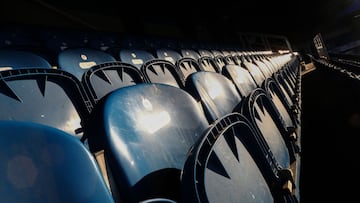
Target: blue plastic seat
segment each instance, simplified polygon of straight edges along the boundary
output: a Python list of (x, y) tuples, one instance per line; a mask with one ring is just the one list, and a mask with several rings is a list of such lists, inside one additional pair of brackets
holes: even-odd
[(250, 62), (257, 66), (264, 76), (265, 78), (269, 78), (272, 77), (273, 72), (272, 71), (268, 65), (267, 65), (261, 61), (260, 61), (256, 55), (253, 55), (248, 57), (248, 58), (250, 61)]
[(244, 68), (246, 68), (252, 76), (258, 87), (260, 87), (262, 86), (264, 81), (266, 78), (265, 76), (258, 66), (248, 60), (244, 58), (243, 63)]
[(150, 199), (159, 198), (169, 199), (178, 202), (180, 197), (180, 175), (189, 150), (196, 141), (200, 139), (209, 125), (201, 109), (192, 96), (183, 90), (170, 85), (145, 83), (126, 87), (116, 90), (100, 101), (94, 110), (88, 124), (89, 146), (92, 151), (104, 150), (106, 159), (119, 191), (121, 199), (125, 202), (138, 202)]
[(0, 120), (7, 120), (30, 121), (47, 125), (60, 129), (79, 138), (82, 138), (82, 121), (88, 117), (92, 107), (90, 102), (80, 82), (76, 77), (69, 73), (58, 69), (36, 69), (22, 69), (3, 71), (0, 72)]
[(216, 63), (216, 65), (218, 68), (219, 72), (221, 72), (223, 67), (227, 64), (227, 62), (225, 56), (222, 54), (215, 54), (213, 58), (215, 63)]
[(108, 188), (96, 162), (93, 156), (83, 144), (74, 137), (60, 130), (47, 126), (30, 122), (8, 121), (0, 121), (0, 147), (1, 151), (0, 162), (2, 163), (0, 167), (0, 196), (1, 202), (67, 202), (78, 203), (82, 202), (105, 203), (112, 203), (114, 200)]
[(0, 50), (0, 71), (7, 70), (25, 68), (52, 68), (51, 64), (44, 58), (41, 56), (28, 51), (12, 50), (7, 50), (3, 49), (5, 50)]
[(203, 71), (201, 68), (201, 67), (197, 60), (196, 60), (192, 58), (186, 57), (180, 58), (182, 59), (177, 60), (176, 65), (178, 69), (182, 74), (183, 78), (183, 81), (185, 81), (189, 75), (196, 72)]
[[(284, 126), (281, 117), (273, 103), (265, 91), (260, 88), (253, 89), (248, 96), (242, 99), (231, 81), (223, 75), (211, 72), (200, 72), (190, 75), (186, 84), (186, 90), (190, 92), (202, 105), (208, 119), (211, 123), (224, 116), (232, 112), (241, 112), (250, 120), (257, 132), (259, 145), (263, 146), (263, 156), (269, 157), (271, 163), (274, 161), (279, 168), (286, 170), (292, 167), (293, 174), (297, 174), (298, 160), (299, 162), (297, 148), (296, 144), (290, 134)], [(294, 181), (296, 176), (294, 175)]]
[(155, 59), (155, 56), (151, 53), (147, 51), (139, 49), (122, 49), (124, 50), (120, 50), (119, 55), (120, 61), (131, 64), (138, 68), (140, 71), (141, 66), (145, 63), (151, 60)]
[(84, 73), (85, 72), (90, 68), (99, 64), (100, 64), (108, 62), (115, 62), (116, 60), (113, 56), (107, 53), (102, 51), (89, 48), (69, 48), (60, 52), (58, 55), (58, 63), (59, 69), (66, 71), (74, 75), (81, 81)]
[(231, 113), (217, 120), (207, 132), (205, 136), (194, 145), (185, 164), (182, 175), (182, 187), (184, 202), (191, 203), (216, 202), (297, 202), (291, 191), (287, 190), (282, 187), (285, 182), (280, 177), (278, 169), (273, 165), (268, 164), (268, 160), (261, 152), (261, 147), (256, 140), (256, 133), (247, 119), (239, 113)]
[(264, 81), (263, 88), (269, 95), (282, 116), (283, 119), (287, 127), (292, 127), (296, 128), (300, 123), (298, 116), (299, 113), (297, 109), (293, 109), (295, 108), (290, 104), (286, 98), (285, 92), (282, 91), (280, 85), (272, 78), (268, 78)]
[(174, 50), (170, 49), (166, 49), (162, 48), (163, 49), (157, 49), (156, 52), (156, 57), (159, 59), (167, 60), (175, 65), (177, 61), (184, 57), (181, 54)]
[(182, 73), (178, 68), (177, 66), (170, 62), (166, 60), (158, 59), (152, 59), (145, 63), (141, 66), (141, 71), (144, 76), (146, 80), (152, 83), (159, 83), (171, 85), (179, 88), (183, 88), (184, 86), (184, 77)]
[(178, 71), (182, 73), (181, 75), (182, 77), (182, 81), (185, 81), (187, 77), (188, 76), (192, 73), (194, 72), (201, 71), (202, 70), (196, 58), (196, 56), (190, 55), (190, 52), (185, 52), (189, 54), (187, 55), (183, 56), (179, 53), (176, 51), (169, 49), (160, 49), (156, 50), (157, 57), (160, 59), (166, 60), (172, 63), (177, 66)]
[[(287, 102), (283, 93), (277, 83), (271, 77), (264, 80), (262, 87), (268, 94), (280, 115), (287, 132), (290, 134), (295, 133), (291, 136), (294, 136), (294, 139), (298, 140), (298, 135), (300, 135), (299, 121), (296, 115)], [(252, 91), (258, 88), (255, 82), (248, 71), (239, 66), (235, 65), (226, 65), (223, 70), (223, 74), (232, 80), (242, 96), (243, 99), (250, 95)]]
[(185, 57), (192, 58), (196, 60), (198, 60), (200, 58), (200, 54), (194, 50), (190, 49), (181, 49), (180, 51), (182, 56)]
[(214, 122), (217, 119), (229, 113), (233, 112), (236, 107), (240, 104), (242, 99), (235, 86), (228, 78), (223, 75), (218, 73), (205, 71), (202, 71), (191, 74), (186, 81), (185, 89), (198, 101), (200, 102), (203, 107), (205, 113), (210, 123)]
[(210, 51), (206, 49), (199, 49), (198, 51), (200, 55), (200, 57), (204, 56), (213, 57), (213, 53)]
[(218, 68), (218, 64), (214, 61), (216, 60), (211, 56), (204, 55), (206, 56), (202, 56), (198, 59), (198, 63), (199, 63), (202, 70), (213, 72), (217, 72), (219, 73), (221, 72), (219, 66)]
[(242, 98), (244, 98), (248, 96), (253, 90), (257, 88), (257, 85), (253, 78), (248, 71), (240, 66), (236, 65), (225, 65), (223, 69), (222, 70), (222, 74), (224, 75), (231, 80), (232, 80), (240, 94)]
[(280, 88), (288, 104), (295, 112), (299, 113), (301, 112), (301, 108), (300, 99), (299, 96), (298, 98), (294, 91), (285, 80), (281, 74), (277, 73), (275, 73), (273, 77), (276, 82)]
[(90, 68), (84, 74), (82, 81), (84, 87), (91, 100), (94, 106), (98, 101), (100, 99), (109, 93), (119, 88), (123, 87), (137, 84), (145, 82), (145, 79), (142, 73), (133, 65), (122, 62), (111, 62), (107, 63), (103, 63)]
[[(300, 160), (299, 147), (296, 140), (292, 134), (293, 132), (289, 131), (286, 128), (281, 116), (279, 112), (271, 99), (268, 94), (262, 88), (256, 88), (243, 102), (242, 108), (238, 111), (248, 118), (256, 130), (259, 135), (261, 135), (264, 140), (264, 143), (267, 143), (269, 149), (273, 154), (275, 159), (278, 163), (281, 169), (290, 169), (292, 173), (292, 177), (294, 181), (295, 187), (299, 187), (299, 179), (298, 179), (300, 172)], [(299, 196), (299, 193), (296, 195)], [(298, 190), (295, 191), (299, 192)]]

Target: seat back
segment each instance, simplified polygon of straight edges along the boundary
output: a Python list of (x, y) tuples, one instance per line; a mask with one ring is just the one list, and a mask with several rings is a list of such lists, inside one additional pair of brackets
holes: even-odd
[(170, 49), (157, 49), (156, 51), (156, 55), (158, 59), (161, 59), (166, 60), (174, 64), (175, 65), (177, 61), (178, 60), (182, 58), (181, 54), (174, 50)]
[(236, 106), (240, 104), (241, 100), (240, 94), (238, 93), (234, 84), (226, 77), (218, 73), (210, 72), (206, 71), (202, 71), (191, 74), (186, 81), (185, 89), (198, 101), (200, 102), (210, 123), (223, 116), (233, 111)]
[(215, 63), (215, 59), (211, 56), (202, 56), (198, 59), (198, 63), (200, 64), (202, 70), (213, 72), (221, 72), (219, 66), (218, 68), (216, 61)]
[(183, 77), (183, 81), (185, 81), (189, 75), (195, 72), (202, 71), (201, 67), (198, 63), (198, 61), (192, 58), (186, 57), (179, 59), (176, 64), (177, 67), (180, 72), (182, 73)]
[(286, 143), (287, 138), (283, 137), (282, 124), (278, 122), (275, 116), (278, 116), (272, 103), (266, 92), (261, 89), (256, 89), (244, 101), (242, 112), (253, 124), (257, 130), (259, 134), (263, 135), (265, 141), (269, 146), (279, 163), (282, 168), (286, 168), (290, 167), (291, 160), (290, 159), (290, 149), (288, 149)]
[(184, 86), (184, 77), (182, 74), (175, 65), (170, 62), (166, 60), (158, 59), (154, 59), (147, 62), (141, 67), (141, 71), (144, 76), (147, 80), (148, 81), (152, 83), (159, 83), (171, 85), (179, 88), (183, 88)]
[(82, 80), (83, 74), (90, 68), (96, 65), (107, 62), (112, 62), (117, 60), (111, 55), (107, 53), (102, 51), (89, 48), (68, 48), (68, 49), (61, 51), (58, 55), (58, 64), (59, 68), (70, 73), (74, 75), (80, 80)]
[(0, 71), (7, 70), (25, 68), (47, 68), (51, 69), (52, 67), (50, 63), (44, 58), (36, 54), (27, 51), (13, 50), (0, 50)]
[(286, 132), (282, 123), (281, 118), (273, 103), (267, 94), (263, 89), (257, 88), (245, 99), (241, 110), (244, 115), (251, 121), (253, 125), (260, 135), (264, 136), (264, 142), (266, 142), (273, 153), (275, 158), (279, 164), (280, 168), (289, 168), (291, 164), (295, 159), (295, 153), (291, 141)]
[(192, 58), (196, 60), (198, 60), (200, 58), (200, 54), (194, 50), (190, 49), (181, 49), (180, 51), (182, 56), (185, 57)]
[(139, 49), (122, 49), (124, 50), (120, 50), (119, 55), (120, 61), (131, 64), (138, 68), (140, 71), (141, 66), (145, 63), (151, 60), (155, 59), (154, 55), (147, 51)]
[(206, 56), (213, 57), (213, 53), (210, 53), (212, 52), (206, 49), (199, 49), (198, 51), (201, 57), (204, 56)]
[(258, 87), (261, 87), (265, 79), (266, 79), (264, 75), (261, 71), (259, 67), (252, 63), (245, 60), (243, 64), (246, 69), (247, 69), (254, 79)]
[(220, 72), (221, 72), (223, 67), (227, 64), (226, 61), (225, 56), (221, 54), (216, 54), (218, 55), (214, 55), (214, 57), (213, 57), (217, 67), (218, 67), (219, 71)]
[(1, 151), (0, 162), (3, 163), (0, 167), (0, 198), (2, 202), (71, 202), (75, 203), (86, 202), (99, 202), (110, 203), (114, 201), (94, 158), (85, 146), (78, 140), (72, 136), (60, 130), (47, 126), (30, 122), (10, 121), (0, 121), (0, 147)]
[(93, 105), (94, 105), (103, 97), (107, 94), (119, 88), (123, 87), (137, 84), (145, 82), (145, 79), (139, 69), (132, 65), (127, 63), (121, 62), (110, 62), (97, 65), (89, 69), (84, 74), (82, 82), (86, 91), (89, 96), (91, 100)]
[(247, 119), (240, 114), (236, 113), (232, 113), (225, 116), (216, 121), (208, 131), (204, 137), (196, 143), (189, 153), (189, 156), (185, 164), (182, 174), (182, 187), (184, 202), (190, 203), (211, 202), (275, 202), (273, 195), (277, 192), (267, 182), (266, 175), (274, 176), (273, 171), (264, 172), (259, 166), (264, 163), (265, 155), (261, 159), (256, 155), (256, 151), (261, 148), (256, 141), (254, 143), (255, 133)]
[(102, 99), (94, 110), (88, 126), (90, 150), (95, 151), (104, 149), (111, 170), (118, 187), (121, 198), (126, 202), (137, 202), (158, 197), (179, 201), (180, 195), (179, 187), (181, 170), (185, 162), (188, 150), (202, 135), (209, 125), (203, 113), (192, 96), (183, 90), (169, 85), (144, 83), (118, 89)]
[(300, 121), (297, 120), (297, 116), (288, 102), (287, 103), (286, 97), (282, 91), (278, 83), (272, 78), (267, 78), (264, 83), (264, 88), (266, 92), (267, 92), (272, 100), (283, 120), (285, 125), (285, 127), (291, 127), (296, 128)]
[(251, 92), (252, 91), (257, 88), (257, 84), (256, 83), (248, 71), (240, 66), (236, 65), (225, 65), (223, 69), (222, 70), (222, 74), (232, 80), (236, 87), (242, 97), (243, 98), (247, 97)]
[[(264, 139), (264, 141), (268, 146), (280, 168), (291, 171), (292, 184), (296, 187), (300, 185), (298, 176), (299, 177), (301, 165), (301, 160), (298, 151), (298, 143), (286, 129), (281, 116), (275, 105), (269, 95), (262, 88), (257, 88), (245, 99), (241, 110), (243, 114), (249, 119), (256, 130)], [(299, 197), (299, 187), (295, 192), (297, 193), (297, 197)]]
[(81, 130), (83, 122), (88, 116), (92, 106), (80, 82), (76, 77), (71, 74), (61, 70), (53, 69), (19, 69), (0, 72), (0, 120), (7, 120), (30, 121), (47, 125), (60, 129), (81, 139), (82, 135)]

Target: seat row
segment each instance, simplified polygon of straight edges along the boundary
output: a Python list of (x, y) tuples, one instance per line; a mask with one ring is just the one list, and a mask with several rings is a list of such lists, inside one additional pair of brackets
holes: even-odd
[[(202, 67), (197, 59), (185, 57), (172, 61), (158, 58), (147, 60), (138, 57), (143, 55), (131, 50), (125, 54), (132, 57), (127, 61), (100, 62), (95, 64), (87, 60), (88, 54), (78, 55), (61, 66), (67, 68), (11, 68), (0, 71), (1, 101), (2, 120), (5, 126), (15, 126), (19, 129), (24, 129), (21, 134), (39, 134), (25, 128), (44, 128), (40, 124), (53, 127), (47, 134), (57, 133), (68, 134), (67, 139), (76, 139), (83, 142), (82, 147), (91, 154), (95, 161), (94, 174), (103, 174), (98, 181), (106, 184), (109, 193), (100, 192), (103, 198), (119, 202), (215, 202), (241, 199), (255, 202), (259, 199), (268, 202), (297, 202), (300, 198), (299, 183), (301, 142), (300, 144), (301, 126), (300, 119), (301, 109), (299, 62), (296, 55), (258, 56), (246, 56), (240, 57), (241, 64), (224, 63), (218, 71), (211, 71), (200, 69), (184, 76), (178, 67), (188, 68), (194, 66)], [(83, 74), (80, 80), (71, 70), (72, 64), (89, 67)], [(25, 150), (35, 140), (44, 138), (28, 139), (16, 138), (24, 141), (24, 152), (32, 156), (38, 156), (37, 151)], [(5, 196), (14, 199), (13, 192), (18, 190), (8, 181), (4, 187), (14, 189)], [(28, 195), (35, 195), (37, 187), (30, 187)], [(12, 128), (5, 128), (4, 135), (12, 133)], [(69, 150), (63, 144), (59, 144), (61, 150)], [(87, 190), (90, 185), (85, 183), (81, 188)], [(41, 167), (47, 163), (43, 162), (35, 162)], [(179, 65), (182, 60), (192, 62)], [(143, 62), (139, 69), (136, 63)], [(13, 125), (7, 120), (16, 121)], [(74, 169), (83, 167), (74, 165)], [(85, 179), (73, 174), (76, 178)], [(77, 152), (71, 152), (75, 157)]]

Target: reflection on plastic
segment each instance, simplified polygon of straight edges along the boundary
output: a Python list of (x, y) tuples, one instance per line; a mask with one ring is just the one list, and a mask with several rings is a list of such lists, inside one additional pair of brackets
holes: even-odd
[(158, 112), (144, 113), (140, 115), (139, 116), (140, 123), (142, 123), (142, 126), (151, 134), (153, 134), (154, 133), (168, 124), (169, 124), (171, 119), (169, 113), (165, 111), (160, 111), (162, 112)]
[(206, 80), (205, 82), (206, 84), (206, 86), (210, 87), (208, 88), (209, 92), (209, 96), (213, 99), (217, 98), (221, 93), (222, 92), (221, 89), (221, 84), (220, 84), (215, 80), (211, 80), (213, 81)]

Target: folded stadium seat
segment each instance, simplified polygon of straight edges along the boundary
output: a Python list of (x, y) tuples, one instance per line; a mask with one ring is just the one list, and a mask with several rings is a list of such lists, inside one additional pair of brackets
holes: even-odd
[(249, 71), (242, 67), (238, 65), (225, 65), (223, 69), (222, 70), (222, 74), (231, 80), (235, 85), (242, 98), (244, 98), (248, 96), (253, 90), (257, 88), (257, 85), (253, 78), (249, 72)]
[[(300, 134), (300, 121), (296, 112), (292, 109), (290, 105), (286, 100), (285, 96), (278, 85), (272, 77), (265, 79), (261, 88), (266, 91), (271, 99), (280, 115), (287, 132), (297, 141)], [(231, 80), (232, 80), (243, 99), (251, 94), (251, 92), (258, 88), (255, 82), (248, 71), (240, 66), (234, 65), (226, 65), (223, 69), (223, 75), (227, 76)]]
[(299, 118), (298, 117), (300, 113), (299, 109), (294, 107), (292, 102), (289, 102), (289, 99), (286, 99), (289, 97), (286, 91), (282, 90), (281, 86), (282, 85), (277, 82), (275, 78), (271, 77), (266, 79), (265, 80), (262, 86), (262, 87), (269, 95), (273, 100), (278, 109), (282, 108), (283, 109), (290, 115), (294, 124), (299, 124), (300, 122)]
[(256, 51), (258, 52), (255, 52), (253, 56), (252, 56), (254, 60), (260, 61), (261, 62), (265, 64), (271, 71), (272, 72), (277, 72), (274, 70), (274, 66), (268, 59), (268, 58), (265, 53), (261, 51)]
[[(287, 130), (279, 113), (271, 99), (263, 89), (259, 88), (252, 90), (250, 94), (243, 101), (231, 80), (224, 76), (218, 73), (208, 72), (202, 72), (191, 74), (187, 79), (185, 88), (196, 100), (200, 102), (209, 121), (211, 123), (231, 112), (242, 112), (252, 123), (260, 136), (259, 137), (264, 146), (264, 150), (273, 151), (276, 162), (279, 162), (279, 167), (283, 169), (289, 169), (292, 163), (296, 163), (298, 154), (296, 142)], [(296, 170), (297, 164), (293, 164), (292, 172), (297, 175)], [(263, 112), (257, 108), (259, 108), (265, 111)]]
[(196, 51), (200, 54), (200, 57), (204, 56), (213, 57), (214, 56), (212, 52), (208, 50), (204, 49), (200, 49)]
[(224, 56), (224, 60), (226, 64), (232, 65), (236, 65), (237, 64), (234, 58), (234, 55), (233, 57), (230, 53), (229, 55)]
[(261, 61), (255, 56), (257, 55), (253, 55), (249, 57), (249, 58), (254, 65), (258, 66), (258, 67), (265, 77), (266, 78), (271, 78), (273, 73), (272, 69), (270, 69), (272, 68), (267, 66), (269, 65), (267, 65)]
[(110, 186), (115, 184), (119, 192), (121, 202), (140, 202), (151, 199), (163, 198), (179, 202), (181, 197), (180, 186), (180, 176), (189, 150), (192, 146), (203, 134), (209, 128), (209, 123), (193, 97), (185, 91), (170, 85), (145, 83), (122, 88), (116, 90), (99, 101), (86, 125), (85, 132), (89, 137), (89, 145), (92, 152), (103, 152), (108, 168), (108, 172), (112, 174), (114, 183), (110, 181)]
[(198, 64), (199, 63), (202, 70), (207, 71), (220, 73), (221, 72), (220, 69), (213, 56), (209, 56), (203, 55), (205, 56), (201, 56), (198, 60)]
[(285, 78), (285, 77), (287, 77), (282, 74), (280, 69), (279, 72), (273, 75), (275, 80), (279, 85), (284, 93), (284, 94), (288, 95), (285, 97), (287, 98), (289, 103), (292, 104), (293, 108), (296, 109), (301, 110), (301, 103), (300, 105), (301, 99), (299, 93), (300, 92), (297, 92)]
[(185, 83), (185, 90), (191, 94), (202, 105), (209, 123), (213, 122), (219, 118), (229, 113), (233, 112), (236, 107), (241, 103), (242, 99), (235, 86), (230, 79), (219, 73), (212, 72), (206, 71), (202, 71), (191, 74), (187, 79)]
[(291, 138), (293, 138), (297, 148), (296, 150), (299, 154), (301, 150), (300, 142), (301, 128), (301, 122), (299, 113), (294, 111), (289, 105), (286, 100), (285, 96), (281, 90), (279, 86), (273, 78), (267, 78), (264, 83), (264, 87), (263, 88), (271, 99), (273, 103), (280, 115), (287, 133)]
[(244, 55), (243, 52), (239, 51), (236, 51), (233, 55), (233, 59), (236, 65), (242, 65), (242, 56)]
[(76, 77), (69, 73), (58, 69), (45, 69), (34, 68), (30, 69), (18, 69), (1, 71), (0, 80), (0, 112), (0, 120), (30, 121), (54, 127), (62, 130), (79, 138), (82, 138), (82, 127), (83, 121), (87, 118), (92, 107), (80, 81)]
[(156, 52), (157, 58), (169, 61), (176, 65), (177, 69), (181, 72), (183, 77), (182, 80), (185, 81), (188, 75), (189, 75), (194, 72), (200, 71), (202, 70), (197, 60), (191, 57), (186, 56), (184, 57), (177, 52), (177, 51), (169, 49), (157, 49)]
[(292, 58), (291, 58), (289, 62), (284, 65), (284, 68), (278, 73), (282, 74), (287, 81), (294, 90), (298, 95), (300, 92), (301, 77), (299, 76), (301, 75), (299, 69), (300, 71), (300, 66), (296, 59)]
[(283, 68), (279, 70), (275, 77), (279, 84), (283, 86), (284, 90), (286, 90), (289, 96), (294, 102), (298, 108), (298, 112), (301, 112), (301, 69), (300, 64), (297, 58), (293, 56), (290, 57), (292, 57), (289, 62), (285, 64)]
[(147, 81), (153, 83), (160, 83), (169, 84), (178, 87), (182, 88), (184, 83), (183, 79), (184, 77), (178, 69), (175, 64), (165, 59), (160, 59), (155, 57), (151, 52), (143, 50), (137, 49), (124, 49), (120, 51), (120, 55), (121, 61), (132, 64), (137, 67), (142, 73)]
[(151, 60), (155, 59), (155, 56), (150, 52), (145, 50), (139, 49), (123, 49), (118, 52), (120, 61), (131, 64), (138, 68), (140, 71), (141, 66), (148, 61)]
[(114, 200), (110, 192), (95, 160), (93, 156), (81, 142), (72, 136), (58, 129), (43, 125), (31, 122), (11, 121), (0, 121), (0, 147), (1, 151), (0, 162), (3, 163), (0, 168), (0, 198), (2, 202), (70, 202), (74, 203), (87, 202), (92, 202), (113, 203)]
[(261, 147), (256, 139), (257, 135), (250, 123), (245, 117), (238, 113), (231, 113), (217, 120), (207, 132), (205, 136), (198, 140), (189, 153), (189, 156), (185, 163), (181, 178), (182, 193), (185, 203), (214, 202), (298, 202), (297, 198), (292, 194), (291, 188), (285, 187), (290, 181), (287, 175), (289, 171), (277, 169), (275, 165), (267, 164), (270, 161), (262, 154)]
[(184, 86), (185, 80), (184, 82), (185, 77), (184, 76), (177, 66), (170, 62), (166, 60), (160, 59), (154, 59), (148, 61), (142, 65), (140, 69), (146, 80), (152, 83), (159, 83), (171, 85), (179, 88), (183, 88)]
[(181, 49), (180, 51), (182, 56), (185, 57), (194, 58), (192, 59), (198, 60), (200, 58), (200, 54), (194, 50), (190, 49)]
[(58, 55), (58, 65), (59, 69), (66, 71), (74, 75), (81, 81), (84, 74), (84, 72), (85, 72), (92, 67), (96, 65), (108, 62), (114, 62), (117, 60), (110, 54), (102, 51), (89, 48), (68, 48), (65, 50), (61, 51)]
[[(226, 52), (224, 52), (224, 54), (223, 60), (225, 63), (226, 64), (231, 65), (235, 65), (236, 63), (236, 62), (233, 56), (229, 51), (228, 53)], [(226, 53), (227, 53), (226, 55), (225, 54)]]
[(221, 50), (215, 49), (210, 49), (210, 50), (214, 57), (219, 55), (223, 56), (223, 52), (219, 51)]
[(214, 50), (212, 50), (214, 57), (213, 56), (215, 63), (216, 63), (219, 70), (219, 72), (221, 72), (223, 67), (227, 64), (225, 58), (225, 57), (222, 52)]
[(0, 50), (0, 71), (7, 70), (25, 68), (47, 68), (51, 69), (52, 67), (50, 63), (47, 60), (41, 56), (28, 51), (12, 50), (6, 49), (2, 49), (4, 50)]
[(266, 78), (265, 76), (258, 66), (257, 66), (250, 61), (248, 57), (242, 56), (242, 67), (246, 68), (252, 76), (258, 87), (261, 87), (263, 83)]
[[(274, 73), (271, 68), (253, 57), (251, 57), (254, 64), (256, 64), (262, 72), (266, 79), (267, 78), (273, 78), (275, 81), (280, 86), (281, 86), (285, 87), (279, 90), (282, 91), (286, 90), (288, 92), (284, 92), (281, 94), (287, 94), (292, 95), (293, 98), (297, 103), (300, 99), (299, 94), (300, 90), (301, 89), (297, 88), (297, 82), (293, 75), (293, 73), (289, 73), (290, 69), (288, 65), (289, 64), (284, 64), (281, 69)], [(261, 87), (265, 89), (266, 89), (264, 86), (264, 82), (263, 82)]]
[(158, 49), (156, 49), (156, 58), (166, 60), (174, 64), (175, 65), (177, 61), (183, 57), (180, 53), (172, 49), (162, 48)]
[[(244, 100), (240, 110), (236, 110), (240, 112), (249, 119), (258, 133), (262, 135), (274, 155), (276, 160), (279, 160), (279, 167), (284, 169), (289, 168), (291, 169), (295, 187), (299, 186), (300, 167), (301, 163), (298, 143), (296, 138), (293, 134), (293, 130), (288, 130), (277, 108), (267, 92), (261, 88), (257, 88)], [(296, 191), (296, 196), (299, 197), (299, 187)]]
[[(280, 126), (282, 132), (288, 141), (288, 146), (294, 154), (298, 152), (298, 147), (295, 143), (297, 135), (296, 131), (299, 127), (294, 118), (290, 114), (280, 99), (280, 96), (275, 88), (276, 83), (270, 81), (267, 83), (269, 92), (268, 93), (263, 89), (257, 87), (254, 82), (247, 74), (243, 72), (241, 67), (234, 65), (226, 65), (230, 79), (224, 76), (216, 73), (211, 73), (203, 72), (190, 75), (189, 79), (186, 82), (185, 89), (194, 96), (196, 100), (201, 102), (205, 111), (207, 117), (210, 123), (230, 112), (237, 111), (241, 112), (244, 104), (242, 102), (243, 99), (249, 100), (249, 95), (258, 94), (269, 100), (267, 104), (272, 112), (271, 116), (275, 123)], [(253, 93), (255, 92), (261, 92), (259, 93)]]
[(300, 115), (301, 113), (301, 105), (299, 102), (301, 101), (297, 101), (296, 96), (292, 95), (293, 91), (287, 89), (289, 88), (284, 81), (284, 80), (280, 74), (276, 73), (275, 73), (273, 77), (284, 96), (285, 100), (287, 104), (287, 106), (290, 106), (290, 108), (294, 113), (296, 115)]
[(280, 72), (285, 78), (289, 83), (294, 90), (297, 91), (298, 91), (300, 79), (297, 75), (297, 69), (296, 71), (293, 67), (295, 66), (291, 60), (289, 63), (285, 65), (284, 69), (281, 71)]
[(99, 64), (92, 67), (85, 72), (81, 81), (88, 96), (94, 106), (98, 101), (100, 99), (111, 92), (119, 88), (137, 84), (147, 82), (142, 74), (138, 68), (130, 64), (117, 61), (119, 62), (111, 62)]
[(176, 65), (181, 73), (182, 72), (183, 77), (183, 81), (185, 81), (189, 75), (195, 72), (204, 71), (201, 67), (201, 65), (197, 62), (199, 61), (192, 58), (186, 57), (182, 57), (184, 58), (179, 59), (176, 64)]
[[(285, 122), (285, 127), (289, 129), (297, 129), (300, 121), (299, 114), (299, 108), (293, 105), (293, 101), (289, 101), (291, 97), (286, 89), (291, 87), (291, 82), (285, 79), (286, 75), (284, 78), (280, 72), (284, 71), (284, 65), (276, 72), (274, 72), (272, 67), (260, 62), (258, 58), (255, 54), (244, 57), (244, 61), (245, 61), (244, 65), (251, 70), (250, 73), (258, 80), (261, 85), (257, 86), (263, 89), (267, 92), (281, 115), (281, 117)], [(283, 80), (287, 82), (280, 82), (279, 76)], [(245, 62), (249, 60), (253, 62), (251, 63)], [(261, 76), (260, 71), (264, 77), (258, 77)]]

